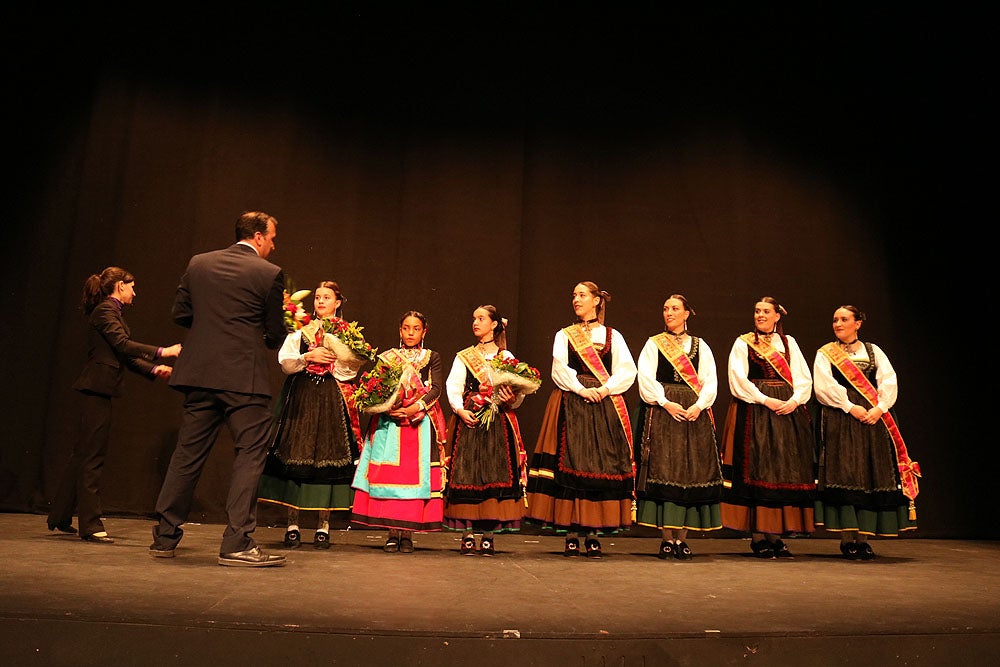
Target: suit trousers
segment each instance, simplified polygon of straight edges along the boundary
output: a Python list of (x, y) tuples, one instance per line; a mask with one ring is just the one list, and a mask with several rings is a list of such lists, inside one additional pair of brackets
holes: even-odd
[(78, 403), (80, 414), (80, 429), (71, 455), (51, 507), (48, 519), (49, 525), (67, 525), (71, 523), (75, 508), (79, 517), (79, 533), (83, 536), (106, 530), (101, 520), (102, 508), (99, 494), (102, 471), (109, 443), (112, 412), (112, 397), (80, 391)]
[(159, 522), (153, 529), (154, 548), (172, 550), (179, 542), (183, 534), (182, 525), (187, 519), (192, 507), (195, 488), (223, 423), (227, 425), (235, 446), (235, 453), (226, 505), (228, 523), (222, 537), (220, 553), (230, 553), (248, 550), (257, 545), (252, 536), (256, 526), (257, 492), (269, 445), (271, 425), (270, 399), (266, 396), (188, 387), (185, 391), (184, 410), (177, 443), (155, 506)]

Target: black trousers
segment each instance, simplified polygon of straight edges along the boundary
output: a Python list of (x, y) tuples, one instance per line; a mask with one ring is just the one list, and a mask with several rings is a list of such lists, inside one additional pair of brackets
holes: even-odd
[(109, 443), (112, 412), (112, 397), (80, 391), (77, 403), (80, 412), (79, 431), (71, 457), (64, 472), (50, 510), (47, 522), (51, 525), (66, 525), (71, 524), (75, 509), (79, 517), (79, 532), (83, 536), (106, 530), (101, 520), (102, 508), (99, 494), (102, 471)]
[(247, 550), (257, 545), (252, 536), (256, 526), (256, 512), (258, 488), (268, 449), (271, 426), (270, 398), (265, 396), (201, 389), (190, 389), (185, 393), (184, 411), (176, 445), (155, 508), (159, 521), (153, 529), (153, 546), (159, 549), (173, 549), (179, 542), (183, 534), (182, 526), (190, 512), (197, 483), (223, 423), (228, 427), (235, 447), (235, 453), (226, 505), (228, 523), (222, 537), (220, 553), (229, 553)]

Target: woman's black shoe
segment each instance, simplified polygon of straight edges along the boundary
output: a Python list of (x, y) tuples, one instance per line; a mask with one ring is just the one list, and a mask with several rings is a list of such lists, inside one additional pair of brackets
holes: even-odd
[(774, 542), (772, 546), (775, 557), (789, 559), (794, 558), (787, 546), (780, 538)]
[(592, 559), (598, 559), (602, 558), (602, 552), (599, 540), (592, 538), (585, 540), (586, 556)]
[(684, 541), (682, 541), (674, 545), (674, 555), (679, 560), (691, 560), (693, 556), (692, 551)]
[(63, 533), (72, 534), (76, 534), (77, 530), (70, 523), (62, 524), (58, 524), (48, 523), (48, 529), (51, 531), (57, 530)]
[(330, 544), (329, 533), (324, 531), (317, 531), (314, 536), (314, 541), (313, 545), (315, 549), (329, 549), (331, 545)]
[(399, 542), (398, 549), (400, 553), (414, 553), (414, 548), (412, 538), (404, 536), (401, 536)]
[(578, 538), (567, 538), (565, 541), (564, 556), (569, 557), (575, 557), (580, 555), (579, 542)]
[(113, 544), (114, 540), (108, 536), (101, 536), (90, 534), (92, 535), (82, 535), (81, 538), (83, 541), (95, 543), (108, 544)]
[(849, 542), (840, 542), (840, 551), (845, 558), (849, 560), (858, 560), (859, 554), (858, 545), (854, 541)]
[(292, 529), (294, 530), (287, 530), (284, 536), (283, 545), (287, 548), (298, 548), (301, 544), (301, 535), (299, 530)]
[(475, 538), (471, 536), (461, 538), (462, 540), (460, 550), (460, 555), (476, 555), (476, 547)]
[(664, 540), (660, 542), (659, 552), (658, 550), (657, 557), (660, 559), (668, 559), (674, 555), (674, 545), (670, 541)]
[(479, 553), (484, 556), (495, 556), (495, 550), (493, 540), (489, 538), (483, 538), (481, 541)]
[(756, 557), (764, 559), (772, 559), (776, 557), (772, 544), (765, 539), (756, 542), (751, 541), (751, 549)]
[(864, 542), (857, 545), (858, 551), (858, 557), (862, 560), (867, 561), (875, 559), (875, 554), (872, 548), (868, 542)]

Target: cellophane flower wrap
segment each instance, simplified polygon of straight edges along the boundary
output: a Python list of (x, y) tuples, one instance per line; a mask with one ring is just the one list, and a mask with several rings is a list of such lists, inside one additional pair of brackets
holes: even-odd
[(373, 368), (361, 376), (356, 389), (352, 395), (352, 399), (359, 410), (368, 413), (378, 413), (390, 411), (398, 401), (400, 392), (400, 382), (404, 369), (403, 365), (389, 363), (380, 358)]
[(466, 401), (466, 408), (475, 414), (479, 422), (479, 427), (489, 429), (500, 409), (497, 398), (494, 394), (495, 387), (505, 385), (509, 386), (517, 393), (528, 395), (537, 391), (542, 382), (539, 370), (513, 357), (504, 358), (500, 353), (488, 361), (492, 384), (482, 383), (477, 393), (471, 394)]
[(509, 385), (516, 391), (526, 395), (536, 392), (539, 388), (542, 382), (540, 371), (526, 363), (514, 357), (504, 357), (499, 354), (489, 360), (490, 371), (494, 386)]
[(312, 321), (311, 315), (306, 310), (302, 303), (303, 300), (311, 294), (311, 290), (305, 290), (291, 291), (287, 288), (283, 294), (283, 317), (286, 328), (290, 333), (298, 330)]
[(374, 360), (378, 350), (366, 342), (362, 333), (364, 328), (355, 321), (349, 323), (340, 318), (334, 317), (332, 318), (324, 318), (322, 323), (325, 334), (324, 339), (324, 345), (333, 351), (339, 359), (352, 359), (360, 363)]

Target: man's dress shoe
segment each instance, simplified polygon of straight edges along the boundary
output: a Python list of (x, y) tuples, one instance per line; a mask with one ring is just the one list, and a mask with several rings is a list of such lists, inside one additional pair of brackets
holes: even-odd
[(220, 553), (218, 563), (225, 566), (248, 567), (258, 567), (281, 566), (285, 566), (285, 556), (281, 555), (271, 555), (262, 551), (259, 547), (256, 546), (251, 549), (239, 552), (227, 553)]

